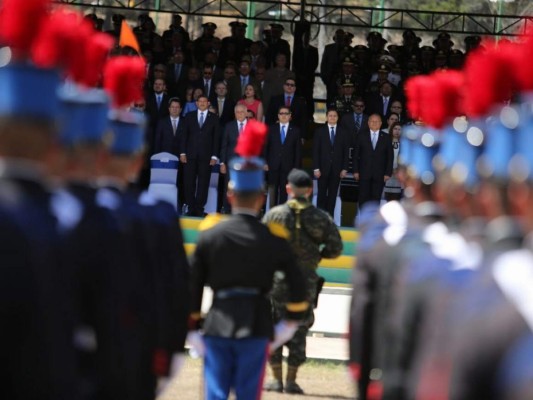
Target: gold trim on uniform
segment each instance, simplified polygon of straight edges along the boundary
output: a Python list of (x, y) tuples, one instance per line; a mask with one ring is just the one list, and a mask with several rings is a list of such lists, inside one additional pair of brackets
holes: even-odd
[(223, 218), (222, 214), (216, 213), (214, 214), (208, 214), (199, 225), (198, 228), (199, 231), (204, 231), (210, 229), (219, 223), (223, 220)]
[(287, 240), (290, 238), (290, 234), (289, 230), (285, 228), (285, 226), (279, 223), (270, 221), (267, 225), (270, 231), (273, 235)]
[(291, 312), (301, 312), (306, 311), (309, 307), (309, 303), (306, 301), (302, 302), (296, 303), (287, 303), (286, 306), (287, 310)]

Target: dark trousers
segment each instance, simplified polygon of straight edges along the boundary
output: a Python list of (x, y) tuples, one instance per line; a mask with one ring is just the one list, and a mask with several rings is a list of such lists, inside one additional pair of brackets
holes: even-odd
[(273, 171), (268, 171), (268, 193), (270, 197), (269, 206), (271, 208), (279, 204), (284, 204), (287, 200), (287, 194), (286, 189), (288, 172), (281, 170), (275, 170)]
[(185, 201), (189, 208), (189, 213), (194, 214), (199, 216), (203, 215), (205, 205), (207, 201), (211, 171), (211, 167), (208, 160), (188, 159), (184, 169)]
[(228, 200), (227, 195), (227, 191), (229, 180), (229, 171), (227, 171), (226, 174), (220, 174), (219, 182), (222, 181), (222, 183), (219, 183), (219, 192), (221, 196), (222, 201), (223, 213), (228, 214), (232, 213), (231, 212), (231, 206)]
[(321, 176), (317, 181), (318, 188), (317, 199), (317, 207), (322, 209), (328, 212), (332, 217), (334, 213), (337, 195), (340, 182), (340, 171), (334, 171), (330, 170), (328, 174), (322, 174)]
[(381, 199), (384, 186), (384, 182), (383, 178), (379, 179), (371, 178), (366, 179), (360, 179), (359, 184), (359, 190), (358, 203), (360, 208), (367, 202), (371, 201), (375, 201), (379, 202)]

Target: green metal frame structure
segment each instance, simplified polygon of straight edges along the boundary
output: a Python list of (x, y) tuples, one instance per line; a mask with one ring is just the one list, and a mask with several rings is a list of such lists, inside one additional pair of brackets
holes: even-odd
[(523, 34), (530, 29), (533, 23), (533, 16), (500, 15), (423, 11), (354, 6), (353, 1), (333, 0), (326, 1), (317, 0), (296, 2), (288, 1), (257, 0), (253, 1), (236, 0), (67, 0), (56, 0), (56, 3), (75, 5), (85, 10), (112, 9), (123, 11), (173, 13), (177, 12), (183, 15), (188, 15), (237, 19), (247, 19), (253, 21), (281, 22), (292, 23), (303, 17), (317, 26), (333, 26), (380, 30), (387, 29), (398, 30), (411, 29), (415, 31), (436, 32), (491, 36), (513, 36)]

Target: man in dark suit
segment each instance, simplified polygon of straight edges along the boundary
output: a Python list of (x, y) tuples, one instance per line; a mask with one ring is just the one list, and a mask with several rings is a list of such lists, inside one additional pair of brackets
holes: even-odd
[(185, 199), (188, 209), (188, 214), (195, 216), (203, 216), (208, 193), (211, 171), (211, 167), (217, 163), (218, 159), (220, 142), (219, 125), (219, 121), (217, 115), (208, 111), (209, 103), (208, 98), (203, 95), (198, 98), (197, 103), (198, 111), (188, 113), (184, 118), (184, 128), (180, 143), (180, 159), (181, 163), (185, 164), (184, 173)]
[(374, 95), (370, 95), (367, 102), (368, 112), (371, 114), (379, 114), (383, 120), (391, 112), (390, 108), (393, 102), (399, 99), (393, 94), (393, 87), (391, 83), (386, 81), (381, 84), (379, 93)]
[(203, 67), (203, 76), (202, 80), (203, 88), (203, 93), (208, 99), (212, 98), (215, 93), (215, 82), (213, 79), (213, 66), (206, 63)]
[(226, 124), (222, 137), (220, 156), (220, 172), (223, 178), (222, 198), (223, 212), (229, 214), (231, 210), (231, 208), (226, 195), (229, 178), (229, 174), (227, 170), (227, 166), (229, 161), (236, 156), (235, 149), (239, 135), (243, 131), (246, 126), (247, 121), (246, 116), (247, 110), (246, 106), (242, 104), (239, 104), (234, 107), (234, 120)]
[(181, 104), (179, 99), (174, 97), (170, 99), (168, 104), (169, 116), (162, 118), (159, 122), (156, 131), (154, 149), (154, 154), (162, 152), (167, 152), (175, 155), (179, 157), (180, 153), (179, 148), (179, 141), (180, 133), (183, 129), (183, 123), (180, 119), (181, 110), (182, 110)]
[(224, 128), (228, 122), (232, 121), (235, 117), (234, 112), (234, 108), (235, 104), (232, 100), (228, 98), (227, 93), (227, 86), (223, 81), (216, 83), (215, 87), (215, 91), (214, 95), (210, 99), (210, 104), (216, 109), (219, 120), (220, 127)]
[(353, 112), (345, 115), (341, 119), (340, 124), (350, 137), (350, 162), (354, 163), (353, 162), (353, 154), (356, 138), (360, 131), (365, 130), (368, 126), (368, 116), (364, 113), (365, 107), (364, 100), (360, 97), (355, 97), (352, 103)]
[(246, 60), (242, 60), (239, 65), (239, 75), (231, 77), (227, 82), (228, 90), (228, 95), (235, 103), (243, 97), (244, 89), (247, 84), (251, 84), (255, 86), (256, 90), (256, 94), (260, 97), (260, 86), (257, 80), (249, 74), (251, 73), (250, 63)]
[[(166, 85), (164, 79), (159, 78), (154, 80), (153, 90), (146, 98), (146, 113), (148, 117), (150, 128), (155, 132), (158, 123), (161, 118), (168, 116), (168, 103), (169, 97), (166, 93)], [(149, 146), (151, 145), (150, 150), (153, 149), (153, 137)]]
[(380, 130), (382, 119), (378, 114), (372, 114), (368, 120), (368, 128), (358, 134), (355, 143), (353, 170), (354, 179), (359, 182), (359, 197), (358, 201), (360, 209), (366, 201), (380, 201), (385, 182), (392, 176), (393, 158), (393, 152), (391, 136)]
[[(335, 31), (334, 42), (325, 46), (320, 67), (320, 76), (324, 84), (327, 88), (330, 86), (330, 82), (339, 71), (340, 66), (341, 54), (344, 47), (344, 40), (345, 32), (341, 28)], [(328, 93), (328, 99), (330, 99), (337, 93)]]
[[(179, 157), (180, 155), (179, 143), (182, 133), (184, 125), (183, 120), (180, 116), (182, 110), (181, 101), (177, 98), (171, 98), (169, 101), (169, 116), (163, 118), (158, 124), (155, 137), (154, 155), (161, 152), (167, 152)], [(178, 171), (176, 185), (178, 189), (178, 204), (183, 204), (185, 200), (184, 195), (184, 190), (183, 163), (178, 166)], [(148, 160), (148, 166), (150, 161)]]
[(287, 177), (290, 171), (294, 168), (299, 168), (301, 163), (301, 145), (300, 130), (290, 122), (291, 113), (289, 107), (285, 106), (280, 106), (278, 113), (278, 117), (279, 123), (274, 124), (269, 127), (268, 135), (265, 143), (264, 156), (266, 163), (265, 169), (268, 171), (268, 186), (271, 208), (287, 201), (287, 193), (285, 188), (287, 184)]
[(327, 111), (327, 123), (316, 129), (313, 146), (313, 165), (314, 175), (317, 180), (318, 187), (317, 200), (317, 207), (325, 210), (333, 216), (340, 180), (346, 176), (348, 168), (349, 158), (349, 145), (350, 141), (348, 135), (343, 128), (338, 125), (338, 114), (336, 110), (332, 109)]
[(185, 89), (187, 85), (188, 67), (186, 64), (185, 55), (183, 50), (177, 50), (174, 54), (172, 61), (172, 63), (168, 64), (167, 73), (167, 80), (169, 83), (169, 92), (171, 95), (179, 97), (180, 99), (184, 99)]
[(314, 109), (313, 94), (315, 79), (315, 72), (318, 66), (319, 57), (317, 48), (309, 44), (309, 39), (310, 33), (307, 29), (301, 36), (299, 41), (295, 35), (292, 68), (296, 75), (296, 79), (298, 90), (298, 94), (305, 99), (307, 104), (306, 115), (309, 120), (313, 120)]
[(284, 90), (284, 93), (280, 95), (274, 96), (270, 99), (269, 107), (266, 114), (265, 121), (269, 126), (277, 122), (279, 108), (282, 106), (288, 106), (291, 112), (291, 123), (300, 130), (300, 134), (302, 138), (306, 138), (307, 129), (306, 104), (305, 99), (295, 96), (296, 88), (296, 81), (292, 78), (287, 78), (283, 86)]

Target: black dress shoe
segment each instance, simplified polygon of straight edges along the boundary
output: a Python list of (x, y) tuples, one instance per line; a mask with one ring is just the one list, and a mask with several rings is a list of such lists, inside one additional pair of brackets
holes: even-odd
[(263, 389), (266, 391), (270, 391), (282, 393), (283, 391), (283, 382), (280, 380), (276, 380), (274, 379), (264, 385)]
[(304, 394), (304, 392), (302, 388), (294, 381), (287, 381), (285, 387), (285, 393), (292, 394)]

